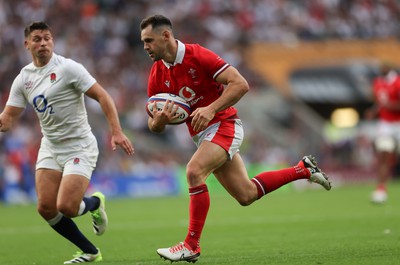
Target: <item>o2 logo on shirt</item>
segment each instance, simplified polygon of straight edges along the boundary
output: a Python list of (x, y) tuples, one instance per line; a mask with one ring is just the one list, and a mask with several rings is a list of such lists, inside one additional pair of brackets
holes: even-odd
[(48, 109), (50, 114), (54, 114), (53, 107), (50, 105), (48, 105), (48, 102), (44, 95), (37, 95), (33, 100), (33, 105), (36, 111), (37, 111), (40, 113), (42, 113), (46, 111)]

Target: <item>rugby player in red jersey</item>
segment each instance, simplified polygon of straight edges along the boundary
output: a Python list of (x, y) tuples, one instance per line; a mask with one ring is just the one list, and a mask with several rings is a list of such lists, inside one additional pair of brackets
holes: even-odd
[(373, 107), (367, 111), (367, 118), (372, 118), (377, 116), (379, 120), (377, 130), (377, 135), (374, 141), (378, 166), (377, 169), (377, 185), (371, 196), (371, 201), (375, 203), (384, 203), (387, 199), (387, 192), (386, 188), (387, 182), (391, 179), (396, 161), (398, 149), (400, 130), (400, 76), (390, 64), (383, 63), (380, 70), (380, 75), (375, 78), (373, 82), (373, 92), (375, 103)]
[[(238, 151), (244, 137), (242, 123), (233, 105), (241, 99), (249, 90), (248, 83), (236, 68), (226, 62), (215, 53), (197, 44), (185, 44), (174, 38), (171, 20), (161, 15), (156, 15), (145, 18), (140, 24), (141, 38), (144, 44), (144, 49), (154, 63), (151, 69), (148, 81), (148, 97), (152, 96), (158, 93), (170, 93), (178, 95), (186, 99), (192, 107), (192, 113), (190, 118), (186, 123), (190, 134), (198, 149), (193, 155), (186, 167), (186, 173), (190, 196), (189, 207), (189, 224), (187, 236), (183, 241), (171, 247), (158, 249), (157, 253), (165, 259), (172, 261), (184, 261), (193, 262), (197, 261), (200, 255), (200, 239), (210, 205), (210, 199), (206, 183), (207, 178), (212, 172), (224, 188), (243, 206), (249, 205), (266, 194), (290, 182), (300, 179), (307, 179), (322, 185), (325, 189), (330, 190), (331, 185), (327, 177), (317, 166), (313, 156), (304, 156), (296, 166), (276, 171), (262, 172), (250, 180), (243, 161)], [(176, 108), (171, 104), (166, 104), (162, 110), (153, 109), (153, 118), (149, 117), (148, 126), (151, 132), (162, 132), (176, 113)]]

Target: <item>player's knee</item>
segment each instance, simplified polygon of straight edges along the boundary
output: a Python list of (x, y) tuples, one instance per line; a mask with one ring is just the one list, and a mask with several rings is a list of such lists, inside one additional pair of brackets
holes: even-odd
[(44, 203), (38, 203), (37, 206), (37, 210), (40, 215), (46, 220), (51, 219), (57, 213), (57, 209), (53, 205)]
[(57, 207), (58, 211), (68, 218), (72, 218), (77, 216), (78, 210), (74, 205), (67, 203), (60, 203), (56, 205), (58, 206)]
[(248, 206), (252, 204), (255, 201), (248, 197), (239, 197), (241, 198), (237, 198), (237, 200), (241, 206)]
[(186, 171), (187, 181), (190, 187), (191, 186), (196, 186), (203, 182), (202, 177), (203, 174), (201, 168), (198, 166), (194, 164), (188, 164), (186, 168)]

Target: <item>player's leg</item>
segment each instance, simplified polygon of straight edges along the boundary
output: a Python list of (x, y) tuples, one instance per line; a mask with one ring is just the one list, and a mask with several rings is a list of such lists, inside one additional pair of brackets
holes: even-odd
[[(392, 175), (396, 157), (396, 146), (397, 146), (395, 138), (388, 134), (389, 133), (384, 133), (377, 137), (374, 142), (376, 152), (377, 166), (377, 180), (376, 187), (371, 196), (371, 201), (375, 203), (384, 203), (387, 199), (387, 193), (386, 186)], [(383, 127), (388, 129), (391, 127)]]
[(258, 199), (258, 194), (256, 184), (249, 179), (248, 174), (243, 161), (239, 153), (236, 153), (233, 158), (225, 163), (220, 167), (213, 172), (215, 176), (221, 184), (228, 192), (231, 196), (237, 200), (240, 204), (244, 206), (249, 205), (253, 202)]
[[(108, 223), (104, 208), (104, 196), (98, 192), (89, 197), (83, 197), (90, 182), (91, 176), (96, 164), (98, 155), (97, 141), (93, 135), (89, 136), (61, 149), (59, 159), (64, 166), (63, 177), (60, 187), (57, 203), (57, 207), (62, 210), (64, 214), (72, 218), (86, 213), (90, 211), (93, 219), (93, 227), (102, 226), (103, 233)], [(98, 249), (82, 235), (81, 240), (76, 245), (82, 250), (71, 260), (64, 263), (66, 264), (91, 261), (101, 261), (102, 257), (99, 249)], [(103, 215), (97, 214), (101, 210)], [(97, 218), (102, 221), (97, 223)], [(96, 234), (98, 230), (94, 229)]]
[[(75, 223), (69, 218), (63, 215), (62, 211), (64, 211), (68, 214), (72, 211), (65, 206), (61, 206), (58, 202), (59, 191), (63, 190), (63, 186), (62, 173), (56, 170), (39, 168), (41, 169), (37, 169), (35, 178), (38, 201), (38, 211), (40, 214), (49, 224), (55, 231), (73, 243), (85, 253), (90, 253), (96, 256), (92, 260), (96, 259), (98, 255), (101, 258), (97, 248), (90, 242), (86, 238), (79, 230)], [(72, 191), (76, 193), (71, 195), (71, 197), (77, 197), (76, 194), (80, 192), (81, 199), (83, 195), (80, 187), (77, 187), (78, 190)], [(78, 182), (87, 187), (86, 181)]]
[(371, 197), (371, 201), (375, 203), (382, 203), (386, 201), (388, 196), (387, 195), (387, 184), (391, 178), (395, 158), (395, 154), (392, 152), (381, 151), (377, 153), (377, 172), (378, 170), (376, 187)]
[[(99, 261), (103, 259), (100, 252), (81, 232), (71, 218), (78, 216), (79, 212), (87, 211), (91, 210), (90, 206), (94, 209), (100, 204), (98, 198), (86, 198), (86, 202), (93, 201), (87, 204), (85, 202), (84, 195), (89, 184), (89, 179), (84, 176), (76, 174), (63, 175), (58, 194), (57, 205), (58, 210), (64, 215), (58, 225), (53, 228), (62, 235), (77, 246), (82, 251), (73, 259), (64, 263), (65, 264), (69, 264), (78, 262)], [(85, 207), (85, 211), (81, 209)], [(87, 205), (82, 207), (82, 204)]]
[(57, 208), (57, 200), (58, 192), (62, 177), (62, 172), (55, 170), (49, 169), (45, 169), (41, 168), (41, 169), (36, 170), (35, 179), (35, 185), (37, 196), (37, 209), (40, 215), (47, 221), (48, 221), (56, 217), (59, 212)]
[[(62, 185), (65, 183), (66, 188), (65, 197), (62, 189), (60, 189), (58, 200), (58, 207), (61, 212), (66, 216), (71, 218), (83, 215), (90, 211), (93, 221), (93, 230), (96, 235), (102, 235), (105, 231), (107, 227), (108, 223), (108, 219), (105, 210), (105, 196), (100, 192), (96, 192), (88, 197), (82, 197), (78, 193), (74, 202), (69, 198), (72, 194), (69, 189), (73, 189), (75, 191), (79, 191), (75, 185), (80, 185), (79, 188), (81, 188), (84, 194), (86, 190), (89, 183), (89, 179), (84, 176), (76, 174), (71, 174), (63, 177)], [(80, 183), (81, 178), (84, 184)]]
[[(97, 144), (94, 137), (89, 137), (79, 142), (69, 142), (65, 144), (53, 145), (43, 138), (38, 157), (36, 177), (38, 197), (43, 199), (39, 201), (39, 210), (44, 217), (54, 230), (81, 249), (82, 253), (72, 260), (66, 262), (66, 264), (81, 262), (98, 261), (102, 259), (101, 254), (97, 248), (82, 234), (71, 218), (91, 210), (94, 210), (100, 206), (99, 198), (83, 198), (89, 183), (90, 178), (96, 162), (98, 153)], [(47, 207), (55, 213), (51, 216), (46, 216), (42, 213), (47, 213)], [(74, 157), (74, 153), (78, 153), (79, 159)], [(51, 198), (47, 199), (47, 194), (51, 194)], [(49, 187), (53, 191), (49, 193)], [(54, 182), (58, 185), (49, 184)]]
[(210, 199), (207, 187), (205, 181), (209, 174), (217, 168), (227, 160), (227, 154), (225, 150), (219, 146), (208, 141), (203, 141), (188, 163), (186, 171), (190, 197), (189, 202), (189, 223), (188, 232), (185, 240), (172, 247), (158, 249), (157, 252), (160, 256), (168, 260), (174, 261), (178, 261), (182, 260), (195, 263), (200, 255), (200, 238), (206, 219), (210, 204)]
[[(64, 166), (64, 171), (63, 173), (66, 180), (68, 175), (79, 175), (85, 178), (88, 184), (89, 182), (93, 171), (96, 165), (99, 151), (98, 152), (97, 140), (92, 134), (72, 144), (59, 149), (59, 159)], [(66, 207), (69, 212), (69, 216), (72, 217), (83, 215), (89, 212), (91, 213), (93, 230), (96, 235), (102, 235), (105, 231), (108, 225), (108, 219), (105, 210), (105, 196), (100, 192), (96, 192), (88, 197), (77, 197), (78, 202), (80, 199), (78, 211), (76, 208), (76, 202), (74, 202), (72, 206), (67, 204), (71, 202), (60, 200), (58, 201)], [(84, 189), (85, 192), (87, 185)]]
[(286, 184), (298, 179), (309, 179), (310, 173), (303, 167), (297, 166), (274, 171), (262, 172), (250, 180), (243, 161), (239, 153), (236, 153), (230, 161), (228, 161), (213, 173), (221, 184), (229, 193), (233, 197), (243, 206), (249, 205), (263, 196), (277, 189)]
[(249, 205), (256, 200), (269, 193), (293, 181), (301, 179), (306, 179), (319, 184), (328, 190), (331, 188), (329, 180), (323, 172), (317, 167), (314, 159), (310, 156), (306, 156), (295, 166), (278, 170), (259, 173), (259, 174), (250, 180), (243, 161), (239, 153), (236, 153), (232, 159), (214, 171), (214, 174), (218, 180), (230, 194), (233, 197), (242, 205), (245, 206)]

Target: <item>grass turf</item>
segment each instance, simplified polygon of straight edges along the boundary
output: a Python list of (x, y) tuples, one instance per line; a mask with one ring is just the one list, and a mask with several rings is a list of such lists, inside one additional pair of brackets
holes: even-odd
[[(355, 185), (335, 188), (328, 192), (321, 189), (298, 191), (287, 189), (270, 194), (248, 207), (242, 207), (225, 193), (211, 194), (211, 207), (202, 239), (202, 254), (196, 265), (207, 264), (267, 264), (271, 265), (280, 264), (327, 264), (359, 264), (372, 265), (399, 264), (400, 254), (400, 185), (394, 182), (389, 188), (389, 201), (383, 205), (373, 205), (368, 200), (373, 185)], [(102, 251), (105, 265), (120, 264), (170, 264), (170, 262), (161, 260), (155, 252), (157, 248), (170, 246), (185, 238), (187, 227), (188, 196), (138, 199), (116, 199), (107, 201), (107, 210), (110, 221), (109, 230), (99, 238), (92, 233), (89, 215), (75, 219), (81, 229)], [(0, 264), (9, 265), (46, 265), (61, 264), (72, 257), (77, 248), (60, 237), (37, 215), (34, 205), (24, 206), (12, 206), (0, 205)]]

